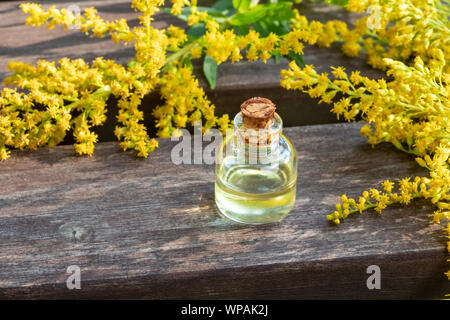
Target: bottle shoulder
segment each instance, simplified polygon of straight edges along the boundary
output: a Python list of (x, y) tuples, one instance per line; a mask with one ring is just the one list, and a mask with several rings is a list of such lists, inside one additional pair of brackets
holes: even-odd
[(224, 141), (218, 153), (217, 160), (217, 164), (225, 163), (229, 165), (236, 164), (248, 163), (252, 157), (256, 157), (256, 162), (259, 164), (267, 164), (273, 162), (277, 162), (292, 166), (297, 166), (297, 157), (295, 148), (289, 139), (285, 135), (280, 135), (277, 143), (276, 148), (261, 148), (251, 149), (247, 146), (238, 143), (238, 140), (233, 136)]
[(284, 135), (281, 135), (280, 138), (280, 145), (283, 145), (285, 149), (293, 150), (291, 151), (296, 154), (296, 151), (294, 146), (289, 138)]
[[(282, 134), (279, 138), (278, 145), (282, 148), (294, 151), (295, 153), (295, 148), (289, 138)], [(234, 148), (238, 148), (238, 141), (236, 136), (234, 135), (233, 135), (223, 139), (221, 146), (221, 148), (223, 148), (227, 146)]]

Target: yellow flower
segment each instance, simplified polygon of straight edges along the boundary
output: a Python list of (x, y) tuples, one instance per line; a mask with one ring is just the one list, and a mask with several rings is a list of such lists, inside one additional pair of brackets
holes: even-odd
[(4, 160), (8, 159), (10, 155), (10, 151), (8, 150), (4, 147), (0, 147), (0, 160)]
[(389, 181), (390, 180), (385, 180), (382, 184), (383, 187), (386, 192), (391, 193), (394, 185), (394, 183)]
[(336, 67), (330, 67), (334, 70), (332, 72), (335, 77), (339, 79), (346, 79), (347, 77), (346, 72), (345, 74), (345, 69), (344, 67), (340, 67), (334, 68)]

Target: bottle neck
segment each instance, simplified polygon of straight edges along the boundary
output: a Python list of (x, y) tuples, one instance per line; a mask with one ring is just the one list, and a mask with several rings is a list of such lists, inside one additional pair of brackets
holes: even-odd
[(261, 129), (248, 128), (243, 124), (242, 113), (240, 112), (235, 116), (234, 121), (234, 133), (238, 141), (238, 144), (257, 148), (276, 148), (279, 144), (279, 139), (282, 133), (282, 128), (283, 126), (282, 121), (279, 115), (275, 113), (274, 118), (272, 122), (269, 127)]
[(245, 127), (242, 121), (242, 114), (238, 113), (234, 119), (234, 134), (236, 138), (236, 144), (238, 153), (242, 155), (246, 158), (248, 157), (257, 159), (257, 162), (265, 162), (274, 160), (278, 155), (280, 142), (279, 141), (282, 131), (282, 121), (278, 114), (275, 114), (274, 119), (270, 126), (268, 128), (258, 129), (249, 128)]

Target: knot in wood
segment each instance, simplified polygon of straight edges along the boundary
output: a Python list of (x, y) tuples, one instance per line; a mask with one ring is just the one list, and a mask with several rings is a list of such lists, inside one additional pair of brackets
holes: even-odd
[(60, 236), (66, 240), (70, 241), (71, 242), (77, 242), (85, 240), (87, 240), (92, 236), (92, 232), (84, 227), (79, 223), (75, 222), (69, 222), (60, 226), (58, 230)]

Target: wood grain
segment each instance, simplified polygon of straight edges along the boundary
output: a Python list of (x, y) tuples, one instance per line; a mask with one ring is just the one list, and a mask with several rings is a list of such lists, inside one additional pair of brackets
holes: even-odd
[[(319, 298), (440, 298), (447, 291), (445, 239), (438, 226), (430, 224), (428, 215), (434, 208), (426, 201), (415, 201), (410, 207), (393, 206), (380, 215), (372, 213), (350, 217), (340, 226), (333, 226), (325, 218), (343, 192), (356, 197), (363, 189), (375, 186), (383, 180), (425, 174), (411, 157), (385, 144), (372, 149), (359, 133), (360, 124), (330, 124), (289, 128), (284, 131), (299, 153), (299, 176), (295, 208), (285, 220), (277, 224), (259, 227), (237, 225), (221, 218), (216, 211), (214, 201), (214, 168), (210, 165), (173, 165), (169, 153), (176, 142), (161, 140), (161, 146), (149, 159), (139, 160), (130, 153), (123, 153), (116, 142), (99, 143), (93, 157), (75, 157), (72, 146), (62, 146), (30, 152), (14, 151), (10, 160), (0, 164), (0, 298)], [(82, 290), (66, 289), (66, 270), (71, 264), (81, 267)], [(366, 268), (374, 264), (381, 267), (382, 290), (368, 290)]]
[[(0, 164), (0, 298), (354, 298), (439, 298), (449, 291), (448, 282), (443, 274), (447, 269), (444, 237), (438, 226), (429, 224), (428, 216), (434, 209), (426, 201), (416, 201), (409, 207), (392, 206), (381, 215), (371, 213), (349, 218), (340, 226), (330, 225), (325, 218), (343, 192), (355, 197), (364, 189), (375, 186), (383, 180), (426, 173), (408, 156), (385, 144), (372, 149), (359, 134), (357, 124), (330, 124), (286, 129), (299, 154), (299, 175), (296, 206), (282, 223), (260, 227), (240, 226), (222, 219), (216, 212), (214, 201), (214, 167), (206, 165), (174, 165), (169, 158), (174, 142), (161, 140), (161, 146), (149, 159), (141, 160), (120, 151), (117, 143), (107, 142), (99, 144), (93, 157), (76, 157), (72, 146), (48, 148), (33, 152), (14, 151), (11, 159)], [(286, 126), (336, 122), (327, 107), (301, 93), (284, 91), (279, 85), (279, 71), (289, 63), (285, 59), (280, 63), (226, 63), (220, 66), (217, 87), (214, 91), (208, 89), (201, 74), (199, 61), (193, 67), (219, 113), (236, 113), (242, 101), (253, 96), (264, 96), (275, 102)], [(91, 39), (76, 31), (49, 30), (24, 26), (25, 15), (20, 12), (17, 2), (0, 2), (0, 81), (7, 75), (7, 62), (15, 59), (34, 63), (39, 59), (57, 60), (65, 56), (90, 60), (102, 56), (125, 63), (134, 55), (133, 48), (115, 45), (107, 39)], [(305, 47), (304, 60), (324, 72), (332, 65), (343, 65), (349, 70), (361, 70), (362, 74), (377, 78), (383, 74), (367, 67), (364, 57), (353, 59), (344, 58), (336, 44), (331, 48)], [(132, 26), (137, 24), (137, 14), (129, 8), (129, 1), (119, 0), (83, 1), (41, 1), (45, 7), (54, 4), (59, 8), (77, 3), (82, 9), (94, 5), (105, 19), (127, 18)], [(356, 17), (334, 6), (305, 3), (300, 8), (309, 18), (323, 21), (338, 18), (353, 22)], [(366, 267), (373, 264), (380, 265), (382, 274), (382, 290), (366, 289)], [(66, 268), (71, 265), (80, 265), (82, 274), (82, 290), (66, 289)], [(109, 103), (108, 123), (98, 130), (102, 141), (114, 140), (113, 131), (117, 109), (112, 99)], [(160, 103), (158, 93), (146, 97), (143, 104), (146, 126), (152, 127), (151, 109)], [(155, 26), (183, 25), (180, 21), (165, 14), (157, 14)]]
[[(309, 98), (306, 94), (286, 90), (280, 87), (280, 70), (288, 68), (288, 60), (284, 59), (277, 65), (272, 59), (265, 64), (261, 62), (253, 62), (225, 63), (219, 66), (217, 86), (215, 90), (210, 90), (202, 74), (200, 61), (195, 61), (195, 71), (210, 100), (215, 104), (218, 116), (226, 113), (233, 114), (238, 110), (241, 103), (250, 97), (259, 96), (264, 92), (264, 96), (273, 101), (277, 101), (277, 111), (285, 121), (285, 126), (292, 126), (331, 123), (339, 121), (330, 113), (327, 105), (318, 105), (317, 100)], [(90, 38), (75, 30), (64, 31), (59, 25), (52, 30), (24, 26), (25, 16), (18, 7), (19, 2), (1, 2), (0, 7), (0, 32), (2, 39), (0, 46), (0, 81), (8, 75), (7, 63), (12, 60), (19, 60), (33, 63), (40, 59), (55, 61), (64, 57), (85, 59), (92, 62), (99, 55), (125, 64), (135, 55), (132, 46), (115, 45), (109, 38)], [(368, 67), (363, 56), (359, 58), (347, 58), (340, 52), (340, 47), (337, 43), (330, 48), (320, 48), (306, 45), (304, 52), (304, 61), (317, 67), (318, 72), (329, 72), (329, 67), (341, 65), (350, 71), (359, 69), (363, 75), (378, 78), (382, 77), (383, 73)], [(97, 8), (100, 15), (106, 19), (113, 20), (124, 17), (128, 19), (131, 27), (138, 24), (138, 14), (129, 7), (130, 1), (120, 0), (71, 1), (42, 1), (44, 9), (54, 4), (58, 9), (77, 4), (82, 10), (93, 5)], [(306, 3), (299, 6), (300, 11), (311, 19), (316, 19), (322, 22), (333, 19), (343, 19), (350, 22), (355, 20), (356, 16), (340, 8), (325, 4), (314, 4)], [(101, 141), (115, 141), (114, 130), (117, 111), (116, 102), (112, 99), (109, 103), (108, 121), (103, 127), (96, 129)], [(147, 96), (142, 103), (146, 125), (150, 128), (150, 133), (155, 133), (152, 109), (162, 102), (156, 92)], [(182, 27), (186, 27), (183, 22), (165, 13), (160, 13), (155, 16), (154, 25), (160, 29), (171, 24)], [(66, 143), (73, 142), (67, 138)]]

